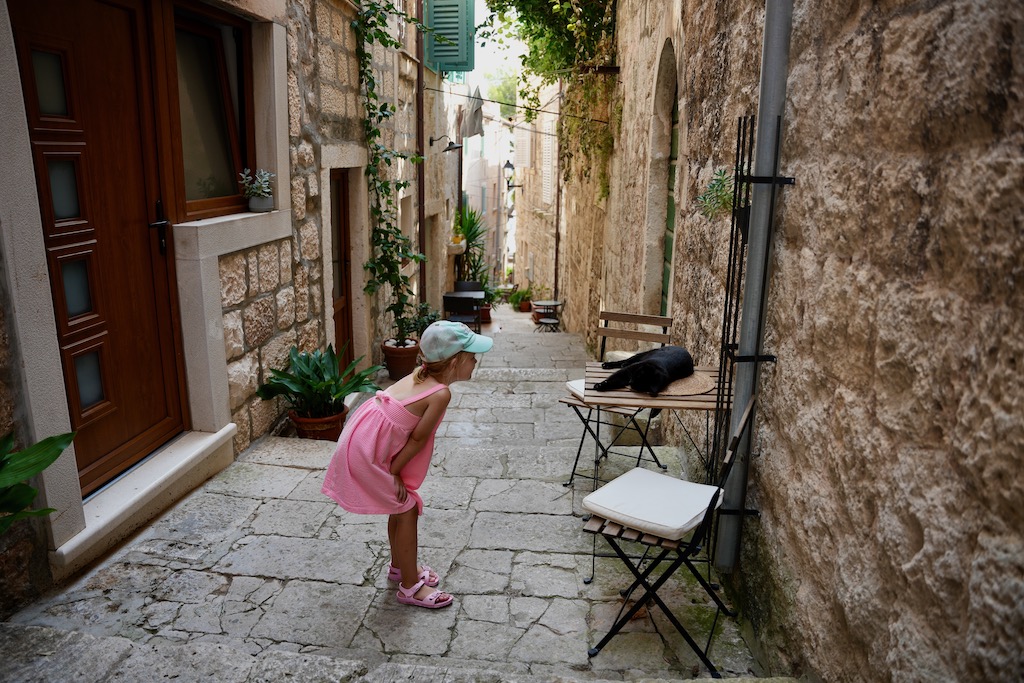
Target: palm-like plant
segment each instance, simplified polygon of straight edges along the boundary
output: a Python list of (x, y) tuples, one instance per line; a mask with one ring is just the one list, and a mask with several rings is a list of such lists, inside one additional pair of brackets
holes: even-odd
[(38, 490), (23, 482), (44, 470), (55, 461), (74, 439), (75, 433), (67, 433), (47, 438), (22, 451), (12, 452), (14, 436), (12, 432), (0, 440), (0, 535), (6, 533), (14, 522), (24, 518), (45, 515), (55, 511), (51, 508), (32, 510), (27, 509), (36, 498)]
[(371, 379), (383, 366), (375, 365), (360, 371), (355, 370), (362, 357), (356, 359), (341, 372), (337, 355), (329, 344), (326, 351), (317, 349), (311, 352), (300, 352), (294, 345), (290, 351), (290, 368), (286, 371), (272, 369), (270, 378), (257, 389), (257, 395), (262, 399), (267, 400), (280, 396), (284, 397), (290, 407), (299, 417), (318, 418), (341, 414), (345, 409), (344, 397), (356, 392), (373, 392), (381, 388)]

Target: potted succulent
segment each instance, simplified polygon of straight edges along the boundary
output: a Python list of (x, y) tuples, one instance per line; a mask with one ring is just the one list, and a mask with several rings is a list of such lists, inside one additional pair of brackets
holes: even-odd
[(280, 396), (285, 399), (289, 408), (289, 415), (300, 437), (336, 441), (340, 435), (348, 410), (344, 399), (354, 392), (372, 392), (381, 389), (371, 379), (382, 368), (378, 364), (357, 372), (356, 367), (363, 357), (358, 357), (341, 372), (338, 357), (332, 346), (328, 345), (326, 351), (318, 349), (311, 352), (301, 352), (294, 345), (290, 351), (290, 368), (286, 371), (271, 369), (271, 375), (257, 390), (257, 395), (265, 401)]
[(270, 180), (276, 175), (264, 169), (257, 169), (254, 175), (249, 168), (245, 168), (239, 175), (243, 196), (249, 199), (249, 210), (255, 212), (268, 212), (274, 209), (273, 194)]

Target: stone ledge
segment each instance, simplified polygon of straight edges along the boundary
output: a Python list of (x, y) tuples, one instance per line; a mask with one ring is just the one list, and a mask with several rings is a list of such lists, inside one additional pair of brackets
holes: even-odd
[(139, 465), (85, 501), (84, 506), (86, 528), (55, 550), (50, 552), (50, 562), (55, 581), (62, 581), (105, 553), (130, 534), (151, 520), (201, 483), (233, 462), (233, 437), (237, 427), (230, 423), (216, 433), (186, 432)]

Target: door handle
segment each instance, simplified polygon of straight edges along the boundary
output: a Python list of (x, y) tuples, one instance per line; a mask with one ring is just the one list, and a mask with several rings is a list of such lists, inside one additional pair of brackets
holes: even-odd
[(157, 199), (155, 208), (157, 221), (149, 224), (149, 228), (157, 230), (159, 245), (159, 250), (162, 256), (166, 254), (166, 250), (167, 242), (166, 238), (167, 234), (167, 229), (171, 223), (166, 219), (162, 203), (162, 200)]

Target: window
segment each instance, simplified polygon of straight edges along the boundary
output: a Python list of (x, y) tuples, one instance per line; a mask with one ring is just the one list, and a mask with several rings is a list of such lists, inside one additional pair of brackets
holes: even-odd
[(176, 6), (174, 13), (174, 60), (168, 59), (168, 69), (174, 70), (176, 88), (180, 155), (175, 171), (181, 182), (179, 204), (184, 216), (190, 220), (246, 211), (238, 183), (238, 173), (245, 167), (255, 167), (252, 134), (251, 41), (248, 23), (242, 19), (204, 7)]

